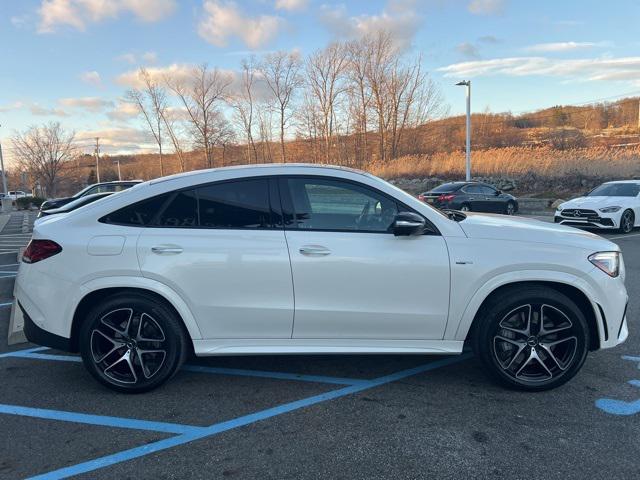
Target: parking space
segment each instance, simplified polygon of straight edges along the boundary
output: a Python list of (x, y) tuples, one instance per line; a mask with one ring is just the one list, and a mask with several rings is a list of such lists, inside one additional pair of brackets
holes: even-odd
[[(563, 388), (536, 394), (508, 391), (488, 381), (471, 354), (453, 357), (432, 357), (405, 355), (373, 356), (259, 356), (192, 359), (174, 379), (159, 390), (136, 396), (117, 394), (99, 386), (83, 368), (78, 357), (25, 344), (8, 347), (5, 342), (10, 308), (0, 308), (0, 478), (200, 478), (490, 478), (633, 478), (640, 475), (637, 454), (640, 449), (640, 342), (636, 334), (640, 288), (640, 232), (625, 236), (606, 234), (623, 248), (630, 298), (629, 315), (631, 335), (622, 347), (591, 354), (580, 374)], [(6, 271), (15, 271), (18, 240), (10, 238), (25, 220), (15, 215), (0, 233), (0, 241), (17, 250), (0, 254), (0, 259), (13, 255), (13, 265), (6, 259)], [(12, 276), (0, 283), (0, 303), (11, 301)]]

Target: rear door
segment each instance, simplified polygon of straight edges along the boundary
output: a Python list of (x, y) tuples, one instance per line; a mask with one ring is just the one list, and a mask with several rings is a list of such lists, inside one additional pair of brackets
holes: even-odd
[(486, 195), (482, 191), (481, 186), (476, 184), (471, 184), (463, 187), (463, 191), (467, 194), (468, 198), (467, 201), (471, 207), (471, 211), (478, 211), (483, 212), (487, 211), (488, 207), (487, 202), (485, 199)]
[(449, 300), (449, 256), (444, 240), (440, 235), (426, 235), (410, 237), (395, 237), (390, 229), (398, 210), (410, 210), (390, 197), (365, 185), (345, 180), (325, 177), (290, 177), (280, 182), (285, 217), (289, 220), (285, 224), (294, 281), (295, 305), (294, 338), (384, 339), (388, 340), (411, 339), (442, 339), (446, 324)]
[(271, 208), (272, 203), (280, 206), (274, 188), (270, 190), (270, 180), (263, 177), (214, 183), (168, 194), (163, 206), (140, 236), (137, 248), (142, 274), (168, 285), (181, 295), (192, 309), (204, 338), (291, 338), (293, 319), (293, 291), (289, 255), (279, 213)]

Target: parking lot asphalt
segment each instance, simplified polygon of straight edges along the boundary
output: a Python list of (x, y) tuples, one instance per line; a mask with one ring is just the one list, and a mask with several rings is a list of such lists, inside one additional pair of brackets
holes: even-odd
[(100, 386), (86, 372), (76, 357), (49, 350), (26, 351), (36, 346), (28, 344), (6, 346), (6, 336), (17, 250), (29, 238), (21, 230), (33, 220), (15, 212), (0, 236), (0, 272), (0, 307), (0, 478), (68, 478), (243, 478), (304, 479), (527, 478), (638, 478), (640, 474), (640, 340), (637, 334), (640, 290), (640, 230), (629, 235), (605, 234), (621, 246), (625, 259), (630, 303), (628, 313), (630, 336), (626, 343), (614, 349), (591, 353), (578, 377), (556, 390), (533, 394), (506, 390), (487, 380), (473, 356), (447, 357), (404, 355), (223, 357), (191, 360), (186, 368), (161, 389), (139, 396), (116, 394)]

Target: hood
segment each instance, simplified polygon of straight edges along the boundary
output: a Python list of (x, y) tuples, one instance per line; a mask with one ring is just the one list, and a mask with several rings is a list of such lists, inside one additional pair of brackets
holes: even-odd
[(572, 208), (589, 209), (596, 210), (599, 208), (610, 206), (623, 206), (631, 197), (609, 196), (589, 196), (587, 197), (581, 197), (565, 202), (560, 205), (561, 209)]
[(468, 237), (475, 238), (503, 240), (551, 244), (594, 251), (620, 251), (619, 246), (595, 234), (574, 228), (528, 218), (500, 215), (468, 213), (466, 219), (458, 223)]

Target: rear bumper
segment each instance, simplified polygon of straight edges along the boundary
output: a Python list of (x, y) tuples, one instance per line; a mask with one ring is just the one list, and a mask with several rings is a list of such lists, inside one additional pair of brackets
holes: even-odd
[(20, 303), (18, 301), (18, 306), (22, 312), (24, 320), (24, 333), (27, 339), (32, 343), (69, 352), (71, 349), (70, 339), (49, 332), (36, 325)]

